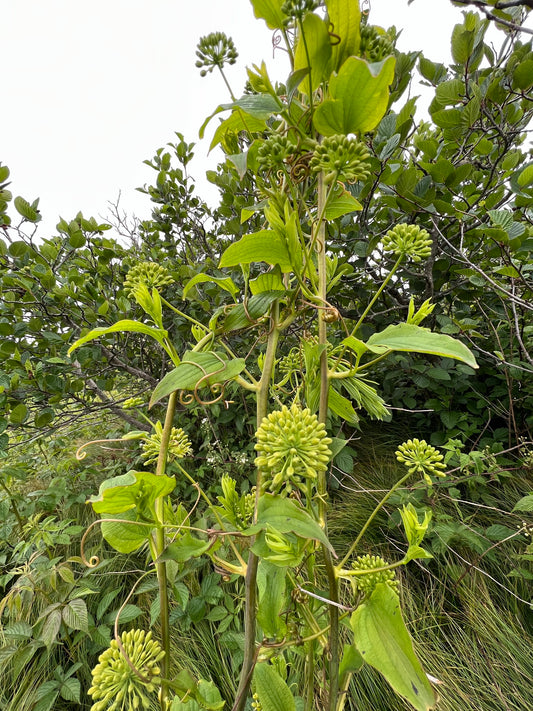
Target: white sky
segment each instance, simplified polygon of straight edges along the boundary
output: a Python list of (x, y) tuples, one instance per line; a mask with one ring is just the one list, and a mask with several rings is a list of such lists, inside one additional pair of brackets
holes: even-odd
[[(250, 0), (0, 0), (3, 69), (1, 86), (0, 133), (0, 161), (10, 167), (13, 193), (30, 201), (39, 196), (43, 221), (38, 234), (52, 233), (60, 215), (71, 220), (80, 208), (86, 217), (106, 215), (108, 201), (114, 201), (121, 191), (121, 207), (145, 219), (150, 213), (150, 200), (134, 189), (154, 179), (156, 174), (141, 162), (152, 157), (157, 148), (174, 139), (174, 131), (180, 131), (189, 142), (198, 142), (198, 127), (218, 104), (230, 100), (220, 77), (214, 73), (202, 79), (194, 65), (198, 38), (218, 29), (233, 37), (239, 53), (238, 63), (226, 72), (236, 95), (240, 95), (245, 79), (245, 67), (264, 59), (276, 78), (286, 77), (286, 63), (280, 50), (272, 60), (271, 33), (263, 22), (254, 18)], [(393, 24), (403, 31), (398, 45), (401, 50), (423, 50), (430, 59), (447, 62), (449, 58), (449, 38), (454, 24), (462, 20), (461, 11), (447, 0), (417, 0), (409, 7), (406, 0), (372, 0), (370, 22), (387, 27)], [(206, 160), (207, 140), (197, 147), (191, 173), (197, 178), (200, 194), (207, 194), (202, 174), (218, 162), (216, 152)]]

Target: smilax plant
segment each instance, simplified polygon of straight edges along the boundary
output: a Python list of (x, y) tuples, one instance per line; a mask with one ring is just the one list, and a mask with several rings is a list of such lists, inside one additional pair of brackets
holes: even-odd
[[(375, 254), (392, 253), (392, 260), (377, 263), (381, 282), (353, 320), (342, 316), (329, 295), (344, 276), (338, 257), (327, 247), (329, 237), (342, 231), (343, 218), (363, 209), (357, 198), (377, 176), (369, 139), (388, 109), (397, 67), (391, 37), (361, 21), (361, 11), (354, 0), (328, 0), (324, 3), (251, 0), (255, 12), (284, 42), (292, 69), (285, 85), (274, 86), (264, 63), (248, 70), (249, 86), (243, 97), (218, 107), (201, 129), (201, 136), (214, 115), (225, 114), (215, 130), (210, 148), (221, 146), (227, 159), (222, 169), (246, 185), (250, 201), (241, 211), (241, 224), (253, 223), (255, 228), (226, 245), (215, 274), (199, 273), (183, 288), (184, 299), (206, 284), (226, 294), (227, 300), (202, 324), (160, 296), (172, 276), (151, 263), (133, 267), (125, 285), (145, 313), (145, 321), (126, 320), (87, 332), (71, 348), (71, 352), (93, 340), (117, 332), (133, 332), (156, 340), (172, 367), (152, 392), (151, 406), (167, 401), (165, 421), (153, 423), (153, 434), (140, 433), (145, 467), (104, 481), (91, 501), (108, 544), (126, 554), (148, 545), (158, 582), (161, 647), (141, 631), (119, 633), (120, 615), (115, 626), (115, 640), (94, 671), (93, 710), (147, 708), (147, 696), (156, 694), (162, 711), (221, 709), (227, 704), (212, 681), (195, 678), (188, 669), (176, 669), (171, 657), (169, 626), (169, 577), (196, 557), (207, 556), (226, 584), (245, 582), (243, 659), (231, 711), (253, 708), (268, 711), (343, 710), (353, 675), (366, 663), (376, 668), (400, 695), (419, 711), (435, 706), (436, 696), (415, 654), (401, 614), (395, 568), (429, 554), (420, 546), (430, 518), (420, 521), (412, 507), (401, 511), (408, 546), (402, 559), (392, 563), (362, 550), (364, 534), (375, 515), (398, 487), (414, 476), (423, 476), (428, 484), (441, 470), (441, 455), (423, 441), (411, 440), (397, 451), (408, 472), (384, 497), (347, 551), (335, 551), (328, 537), (328, 468), (346, 441), (337, 436), (344, 423), (357, 426), (357, 408), (381, 419), (389, 412), (368, 376), (373, 366), (395, 351), (439, 355), (477, 367), (469, 348), (447, 335), (434, 333), (419, 324), (433, 310), (427, 300), (417, 312), (412, 301), (407, 320), (373, 333), (367, 317), (388, 286), (398, 280), (400, 265), (415, 270), (431, 255), (431, 236), (414, 221), (398, 224), (384, 234)], [(178, 399), (182, 419), (189, 408), (226, 401), (240, 388), (255, 399), (256, 414), (255, 471), (242, 473), (255, 484), (251, 492), (227, 475), (222, 477), (220, 494), (215, 502), (183, 464), (191, 445), (175, 422)], [(235, 61), (236, 49), (224, 34), (201, 39), (198, 54), (202, 73)], [(191, 323), (190, 343), (174, 342), (165, 325), (173, 310)], [(189, 512), (171, 498), (178, 476), (190, 482), (199, 496)], [(206, 506), (196, 527), (192, 515), (201, 500)]]

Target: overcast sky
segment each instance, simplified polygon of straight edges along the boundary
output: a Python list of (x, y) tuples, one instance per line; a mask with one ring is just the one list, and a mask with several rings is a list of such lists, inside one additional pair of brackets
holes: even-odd
[[(254, 18), (250, 0), (0, 0), (3, 69), (1, 86), (0, 135), (0, 161), (10, 167), (13, 193), (30, 200), (41, 197), (40, 208), (44, 219), (40, 234), (53, 232), (59, 216), (71, 220), (80, 208), (86, 217), (106, 214), (108, 201), (115, 201), (121, 191), (121, 206), (142, 218), (149, 217), (150, 202), (134, 189), (153, 179), (153, 172), (141, 163), (181, 131), (188, 141), (198, 141), (198, 127), (219, 103), (229, 101), (226, 89), (216, 73), (202, 79), (194, 65), (198, 38), (218, 29), (233, 37), (240, 55), (237, 64), (228, 69), (228, 78), (238, 96), (245, 81), (245, 67), (264, 59), (275, 77), (285, 78), (287, 65), (281, 50), (273, 56), (271, 34), (263, 21)], [(394, 25), (403, 31), (398, 45), (401, 50), (422, 50), (432, 60), (449, 61), (449, 37), (454, 24), (461, 21), (461, 11), (447, 0), (417, 0), (409, 7), (406, 0), (372, 0), (370, 22), (386, 27)], [(197, 147), (192, 173), (198, 178), (199, 192), (206, 192), (201, 175), (218, 160), (215, 153), (206, 160), (207, 140)]]

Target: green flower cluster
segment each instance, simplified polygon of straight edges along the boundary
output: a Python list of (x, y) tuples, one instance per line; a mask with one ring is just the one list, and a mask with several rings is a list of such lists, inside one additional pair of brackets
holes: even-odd
[(301, 20), (308, 12), (312, 12), (321, 4), (316, 0), (286, 0), (281, 7), (283, 14), (287, 15), (288, 18)]
[(272, 412), (264, 418), (256, 434), (257, 440), (255, 447), (258, 453), (255, 465), (265, 473), (264, 488), (276, 493), (290, 494), (294, 486), (306, 493), (308, 479), (316, 480), (319, 473), (324, 472), (331, 457), (331, 451), (328, 446), (332, 441), (327, 435), (324, 424), (319, 422), (317, 416), (311, 413), (308, 408), (302, 409), (294, 403), (290, 409), (285, 406), (279, 411)]
[(424, 440), (419, 440), (415, 438), (402, 444), (395, 453), (397, 460), (405, 465), (408, 469), (409, 474), (421, 473), (428, 484), (433, 484), (429, 475), (445, 476), (442, 470), (446, 468), (443, 462), (443, 455), (434, 447), (430, 445)]
[(370, 165), (366, 160), (370, 154), (365, 144), (356, 140), (343, 136), (335, 135), (323, 139), (322, 143), (316, 147), (310, 162), (310, 167), (313, 172), (325, 171), (325, 183), (330, 183), (336, 180), (342, 180), (350, 183), (367, 179), (370, 174)]
[[(146, 438), (142, 446), (142, 456), (145, 460), (146, 465), (157, 462), (161, 445), (163, 433), (162, 423), (158, 421), (155, 426), (155, 432)], [(192, 448), (189, 438), (182, 429), (173, 427), (171, 431), (168, 448), (168, 454), (176, 458), (181, 459), (191, 452)]]
[(360, 32), (360, 54), (370, 62), (379, 62), (394, 52), (394, 44), (389, 37), (383, 30), (372, 25), (362, 25)]
[(280, 168), (288, 157), (296, 150), (294, 145), (287, 136), (277, 135), (273, 135), (261, 144), (257, 153), (257, 159), (260, 166), (263, 170), (268, 170)]
[(174, 282), (174, 280), (166, 268), (156, 263), (150, 262), (140, 262), (130, 269), (124, 282), (124, 288), (128, 296), (134, 296), (137, 288), (143, 284), (150, 290), (154, 288), (160, 292), (166, 286)]
[(130, 665), (124, 656), (115, 639), (111, 640), (110, 647), (99, 656), (99, 662), (92, 672), (92, 685), (88, 692), (95, 702), (90, 711), (135, 711), (141, 708), (150, 708), (151, 703), (147, 694), (156, 692), (160, 684), (160, 669), (158, 664), (164, 656), (164, 652), (158, 642), (152, 639), (152, 633), (137, 629), (123, 633), (120, 637), (121, 643), (134, 669)]
[(382, 240), (383, 247), (385, 251), (391, 251), (398, 256), (407, 256), (417, 262), (430, 256), (432, 241), (428, 232), (416, 225), (402, 223), (397, 225), (386, 233)]
[(133, 409), (141, 407), (145, 404), (145, 399), (140, 396), (135, 396), (137, 397), (132, 397), (125, 400), (121, 405), (122, 409), (127, 410)]
[(357, 571), (369, 571), (364, 574), (350, 577), (355, 590), (360, 591), (367, 595), (371, 595), (378, 583), (385, 583), (398, 594), (398, 583), (392, 570), (381, 570), (377, 572), (372, 572), (372, 570), (382, 568), (388, 565), (386, 561), (381, 557), (367, 554), (367, 555), (357, 557), (352, 564), (352, 568)]
[(256, 711), (263, 711), (263, 707), (259, 699), (258, 693), (254, 693), (253, 696), (253, 700), (251, 705), (253, 710)]
[(220, 32), (215, 32), (201, 38), (197, 46), (196, 54), (198, 59), (194, 65), (198, 68), (206, 67), (206, 69), (202, 69), (200, 73), (202, 77), (213, 71), (214, 67), (222, 69), (225, 64), (233, 65), (236, 61), (238, 54), (233, 40), (224, 33)]

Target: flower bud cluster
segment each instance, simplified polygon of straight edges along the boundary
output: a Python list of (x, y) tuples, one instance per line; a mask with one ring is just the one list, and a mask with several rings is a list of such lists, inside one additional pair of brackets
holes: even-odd
[(213, 71), (214, 67), (222, 69), (225, 64), (233, 65), (236, 61), (238, 54), (233, 40), (224, 33), (220, 32), (215, 32), (201, 38), (197, 46), (196, 54), (198, 59), (194, 65), (198, 68), (207, 67), (201, 70), (200, 75), (203, 77)]
[(325, 183), (330, 183), (336, 180), (346, 181), (350, 183), (367, 179), (370, 174), (370, 165), (366, 160), (370, 154), (365, 144), (354, 139), (343, 136), (334, 135), (326, 138), (316, 147), (310, 162), (310, 167), (313, 172), (323, 171), (325, 175)]
[(394, 52), (394, 45), (389, 36), (383, 31), (372, 25), (362, 25), (360, 33), (360, 54), (370, 62), (379, 62)]
[(382, 568), (388, 565), (384, 559), (379, 556), (368, 555), (360, 556), (351, 564), (353, 569), (359, 571), (369, 571), (364, 574), (350, 577), (355, 589), (364, 593), (370, 596), (378, 583), (386, 583), (394, 592), (398, 593), (398, 583), (392, 570), (381, 570), (377, 572), (372, 572), (372, 570)]
[(428, 484), (433, 484), (429, 475), (444, 476), (445, 465), (443, 462), (443, 455), (434, 447), (430, 445), (424, 440), (419, 440), (415, 438), (407, 441), (402, 444), (395, 453), (397, 460), (405, 465), (408, 469), (409, 474), (421, 473)]
[(154, 288), (160, 292), (166, 286), (174, 282), (174, 280), (166, 268), (156, 263), (150, 262), (140, 262), (130, 269), (124, 282), (124, 288), (128, 296), (134, 296), (137, 287), (143, 284), (150, 290)]
[(383, 247), (385, 251), (391, 251), (399, 257), (404, 256), (410, 257), (413, 261), (418, 262), (431, 256), (431, 249), (432, 241), (428, 232), (416, 225), (402, 223), (397, 225), (386, 233), (382, 240)]
[(281, 167), (288, 157), (294, 153), (295, 149), (294, 145), (287, 136), (279, 135), (273, 135), (261, 144), (257, 153), (257, 159), (260, 166), (263, 170), (275, 170)]
[(120, 637), (121, 643), (134, 669), (128, 663), (114, 638), (111, 642), (110, 647), (99, 656), (99, 662), (92, 672), (92, 685), (88, 692), (95, 702), (90, 711), (137, 711), (137, 709), (146, 709), (150, 707), (150, 700), (147, 694), (156, 692), (160, 684), (160, 669), (158, 664), (164, 656), (164, 652), (158, 642), (152, 639), (152, 633), (137, 629), (124, 632)]
[(135, 396), (137, 397), (132, 397), (125, 400), (121, 405), (122, 409), (127, 410), (135, 409), (141, 407), (145, 404), (145, 398), (139, 396)]
[(319, 473), (324, 472), (331, 457), (331, 452), (328, 446), (332, 441), (327, 435), (324, 424), (319, 422), (317, 416), (311, 413), (309, 409), (302, 409), (295, 403), (290, 409), (285, 406), (279, 411), (272, 412), (264, 418), (257, 432), (257, 441), (255, 448), (258, 453), (255, 465), (265, 473), (264, 488), (276, 493), (290, 494), (295, 486), (306, 493), (308, 479), (316, 480)]
[[(168, 454), (176, 458), (181, 459), (192, 451), (190, 440), (183, 429), (173, 427), (171, 431), (168, 447)], [(157, 422), (155, 426), (155, 431), (151, 436), (147, 437), (142, 446), (142, 457), (145, 458), (145, 464), (155, 463), (158, 458), (162, 440), (163, 430), (161, 422)]]
[[(319, 4), (318, 0), (286, 0), (281, 7), (282, 13), (288, 16), (288, 18), (302, 20), (305, 15), (309, 12), (313, 12), (317, 8)], [(288, 24), (289, 20), (285, 22)]]
[(253, 700), (251, 705), (253, 710), (256, 711), (263, 711), (263, 707), (260, 701), (259, 702), (259, 697), (257, 693), (253, 693)]

